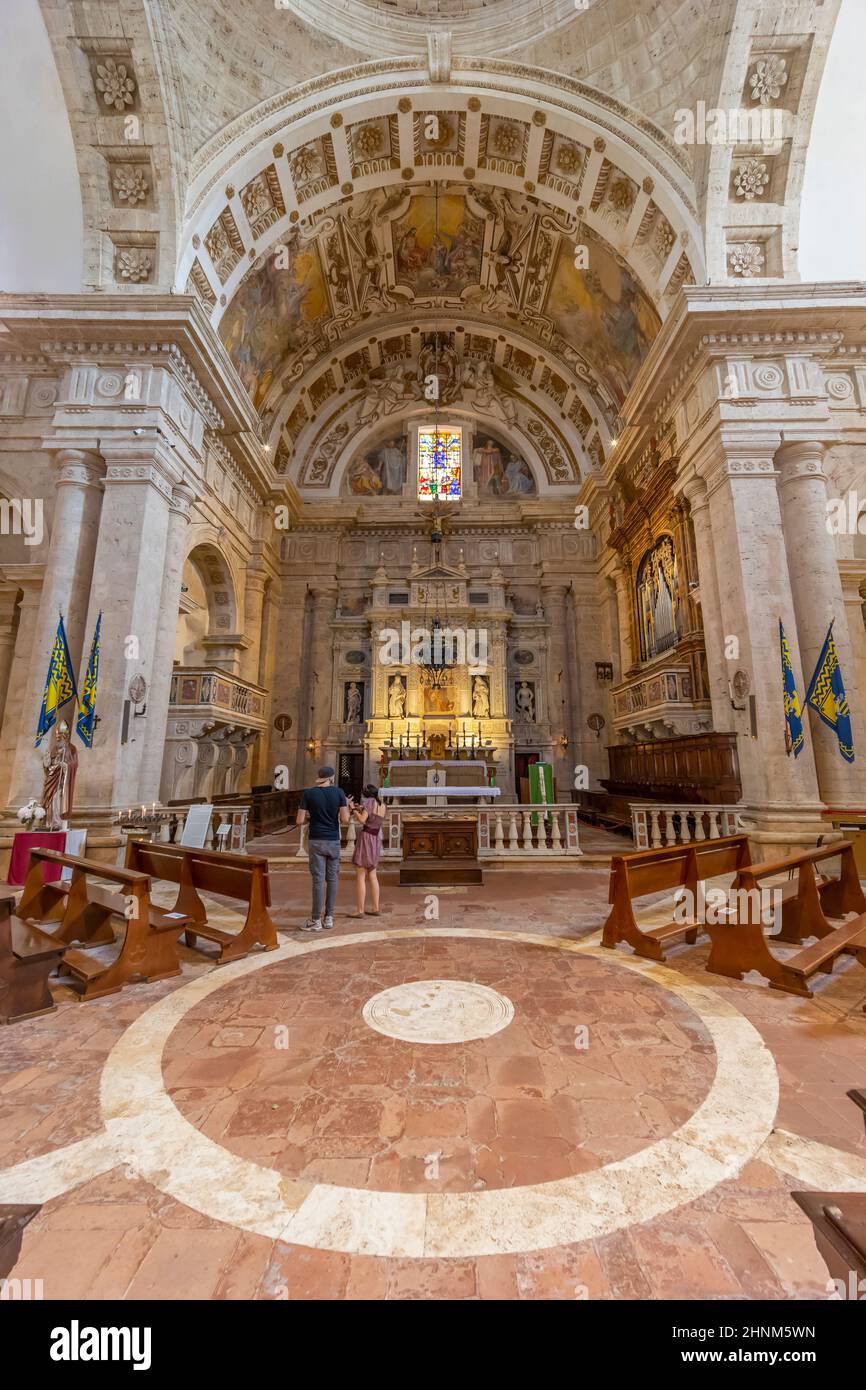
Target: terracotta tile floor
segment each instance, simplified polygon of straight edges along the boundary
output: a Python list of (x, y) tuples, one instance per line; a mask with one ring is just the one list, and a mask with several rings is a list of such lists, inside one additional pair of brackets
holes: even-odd
[[(706, 944), (676, 949), (668, 962), (685, 994), (700, 986), (707, 1017), (649, 973), (626, 967), (628, 954), (584, 951), (606, 915), (607, 871), (600, 867), (490, 873), (485, 887), (438, 893), (397, 888), (385, 871), (383, 915), (353, 923), (343, 914), (321, 949), (261, 959), (243, 976), (183, 949), (184, 977), (81, 1006), (59, 989), (57, 1013), (0, 1031), (0, 1201), (39, 1200), (42, 1209), (26, 1229), (15, 1277), (43, 1279), (46, 1298), (372, 1299), (809, 1298), (825, 1296), (827, 1272), (790, 1190), (826, 1186), (825, 1161), (836, 1163), (850, 1187), (866, 1187), (863, 1118), (844, 1093), (866, 1083), (866, 973), (853, 960), (819, 983), (811, 1002), (772, 992), (756, 979), (737, 984), (705, 974)], [(215, 983), (226, 980), (170, 1022), (161, 1079), (182, 1117), (222, 1151), (273, 1176), (281, 1192), (357, 1189), (360, 1194), (405, 1194), (408, 1202), (471, 1199), (511, 1188), (516, 1206), (530, 1185), (603, 1179), (610, 1164), (632, 1160), (711, 1105), (718, 1053), (705, 1023), (716, 1006), (750, 1022), (773, 1057), (780, 1087), (775, 1126), (795, 1136), (799, 1176), (784, 1169), (774, 1134), (694, 1198), (654, 1216), (645, 1213), (668, 1175), (644, 1169), (615, 1228), (593, 1238), (541, 1248), (438, 1258), (291, 1243), (212, 1215), (213, 1175), (194, 1172), (187, 1202), (171, 1195), (172, 1181), (156, 1167), (148, 1179), (101, 1142), (100, 1082), (105, 1060), (129, 1027), (186, 986)], [(499, 1032), (466, 1043), (404, 1043), (368, 1028), (361, 1011), (369, 997), (409, 980), (472, 980), (510, 999), (515, 1018)], [(294, 930), (307, 909), (308, 874), (294, 870), (273, 874), (276, 919), (286, 941), (310, 942)], [(743, 1104), (767, 1105), (756, 1079), (743, 1068)], [(527, 940), (430, 934), (466, 931), (518, 933)], [(351, 910), (351, 879), (343, 873), (340, 913)], [(69, 1155), (77, 1176), (57, 1179), (55, 1167)], [(351, 1248), (350, 1235), (321, 1241)], [(144, 1036), (140, 1062), (144, 1074), (150, 1049)], [(354, 940), (373, 931), (384, 940)]]

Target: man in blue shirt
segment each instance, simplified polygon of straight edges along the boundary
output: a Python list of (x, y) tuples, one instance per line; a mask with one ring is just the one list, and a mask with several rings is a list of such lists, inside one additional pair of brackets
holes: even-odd
[(312, 932), (333, 928), (333, 910), (335, 905), (340, 867), (341, 826), (350, 822), (350, 803), (343, 791), (334, 785), (335, 774), (333, 767), (323, 767), (318, 770), (315, 786), (303, 792), (296, 819), (299, 826), (309, 818), (308, 858), (312, 882), (312, 914), (300, 930)]

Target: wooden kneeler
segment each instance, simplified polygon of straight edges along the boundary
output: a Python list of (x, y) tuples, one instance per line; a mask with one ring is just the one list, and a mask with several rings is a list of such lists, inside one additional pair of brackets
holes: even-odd
[[(34, 861), (41, 880), (41, 862), (48, 862), (72, 869), (72, 880), (58, 927), (50, 936), (56, 952), (63, 952), (61, 970), (85, 1001), (114, 993), (135, 980), (155, 981), (181, 974), (176, 941), (189, 922), (185, 915), (163, 911), (150, 903), (150, 876), (139, 872), (42, 849), (33, 849), (27, 879), (33, 889), (29, 897), (22, 896), (18, 911), (34, 912), (41, 906), (57, 907), (49, 898), (40, 896), (35, 886)], [(108, 964), (82, 950), (66, 948), (67, 940), (83, 940), (86, 946), (101, 944), (96, 935), (110, 919), (119, 919), (125, 927), (117, 956)], [(125, 898), (125, 910), (118, 905), (98, 901), (92, 894), (106, 892), (88, 880), (96, 878), (118, 886), (113, 890)], [(90, 925), (96, 924), (88, 936), (89, 909), (94, 909)], [(115, 940), (112, 928), (109, 942)]]
[(12, 914), (14, 895), (0, 899), (0, 1024), (12, 1023), (52, 1012), (55, 1008), (48, 981), (63, 955), (64, 947), (37, 926), (20, 920)]

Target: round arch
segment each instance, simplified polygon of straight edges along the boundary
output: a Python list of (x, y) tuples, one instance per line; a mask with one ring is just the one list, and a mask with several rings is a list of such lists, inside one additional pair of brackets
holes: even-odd
[[(581, 354), (581, 321), (568, 308), (583, 296), (602, 346), (587, 375), (621, 403), (682, 285), (703, 278), (702, 244), (693, 191), (682, 153), (650, 120), (578, 83), (503, 62), (466, 62), (448, 83), (432, 83), (413, 61), (360, 65), (272, 98), (230, 125), (202, 151), (194, 167), (176, 286), (199, 296), (258, 408), (270, 416), (299, 378), (328, 364), (349, 339), (426, 308), (456, 327), (470, 314), (522, 334), (538, 349), (551, 348), (563, 360), (555, 335), (575, 333)], [(461, 241), (463, 275), (432, 284), (413, 276), (404, 223), (431, 216), (427, 203), (440, 205), (440, 190), (454, 220), (448, 237)]]
[(210, 535), (192, 534), (190, 538), (183, 569), (183, 582), (175, 658), (183, 665), (198, 664), (219, 658), (221, 645), (238, 634), (238, 588), (232, 568), (224, 552)]

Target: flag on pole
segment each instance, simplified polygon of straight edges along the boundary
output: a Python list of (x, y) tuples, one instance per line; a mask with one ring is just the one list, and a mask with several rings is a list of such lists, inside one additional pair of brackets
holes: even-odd
[(51, 655), (42, 701), (37, 730), (36, 746), (39, 746), (43, 738), (56, 723), (60, 709), (70, 700), (77, 697), (77, 693), (62, 613), (59, 620)]
[(79, 701), (79, 710), (76, 727), (79, 736), (86, 747), (92, 748), (95, 725), (95, 710), (100, 654), (101, 611), (98, 615), (85, 675), (83, 688)]
[(804, 733), (802, 721), (802, 713), (791, 658), (790, 650), (781, 619), (779, 625), (783, 682), (783, 693), (786, 724), (786, 744), (788, 755), (799, 756), (804, 745)]
[(806, 703), (816, 710), (822, 719), (836, 734), (841, 755), (846, 762), (853, 763), (855, 758), (849, 708), (834, 640), (831, 621), (824, 644), (807, 691)]

